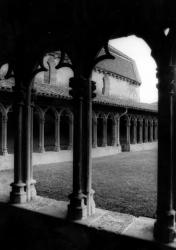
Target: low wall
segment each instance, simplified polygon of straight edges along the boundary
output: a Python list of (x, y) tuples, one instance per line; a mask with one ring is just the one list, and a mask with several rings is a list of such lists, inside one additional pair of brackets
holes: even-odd
[(130, 150), (131, 152), (138, 151), (149, 150), (156, 149), (158, 145), (158, 142), (151, 142), (147, 143), (134, 144), (130, 144)]
[[(68, 161), (72, 161), (73, 154), (72, 151), (68, 150), (62, 150), (58, 152), (51, 151), (47, 151), (43, 153), (33, 153), (33, 165), (45, 164), (54, 163), (64, 162)], [(92, 151), (92, 158), (103, 157), (103, 156), (114, 155), (121, 152), (121, 146), (117, 147), (114, 147), (109, 146), (105, 147), (101, 147), (93, 148)], [(0, 170), (7, 169), (12, 169), (14, 164), (14, 155), (12, 154), (8, 154), (5, 156), (0, 156)], [(130, 145), (130, 151), (134, 151), (149, 150), (157, 148), (157, 142), (153, 142), (151, 143), (144, 143), (140, 144)]]

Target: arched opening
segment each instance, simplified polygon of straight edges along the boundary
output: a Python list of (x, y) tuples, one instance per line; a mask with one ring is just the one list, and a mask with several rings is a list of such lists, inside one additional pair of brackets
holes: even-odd
[(97, 117), (97, 145), (98, 147), (102, 147), (103, 145), (103, 129), (104, 117), (100, 115)]
[(8, 113), (7, 128), (7, 149), (9, 154), (15, 153), (14, 152), (14, 136), (15, 132), (14, 127), (14, 114), (11, 108)]
[(55, 114), (53, 110), (52, 109), (48, 109), (45, 114), (45, 119), (44, 136), (44, 143), (45, 151), (53, 151), (55, 147)]
[(114, 119), (112, 115), (108, 115), (107, 120), (107, 144), (108, 146), (112, 146), (113, 144), (113, 139), (114, 141), (113, 135), (114, 123)]
[(60, 146), (61, 150), (65, 150), (69, 148), (70, 144), (70, 138), (71, 134), (70, 134), (71, 118), (71, 114), (64, 110), (64, 112), (63, 110), (60, 116)]

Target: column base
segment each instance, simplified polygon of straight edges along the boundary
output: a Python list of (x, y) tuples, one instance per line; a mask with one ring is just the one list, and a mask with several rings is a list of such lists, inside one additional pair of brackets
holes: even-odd
[(67, 218), (71, 220), (80, 220), (86, 218), (87, 218), (87, 208), (84, 203), (85, 195), (81, 194), (83, 193), (74, 194), (74, 193), (69, 196), (70, 200), (70, 204), (68, 205), (68, 209)]
[(102, 143), (101, 147), (107, 147), (107, 144), (106, 143)]
[(169, 211), (163, 218), (159, 219), (155, 222), (154, 229), (154, 238), (159, 241), (163, 243), (169, 243), (173, 242), (176, 236), (175, 221), (175, 211), (173, 210), (171, 211)]
[(87, 216), (91, 216), (91, 215), (95, 214), (96, 207), (94, 199), (94, 196), (95, 192), (92, 188), (89, 194), (87, 194), (86, 200), (85, 198), (85, 202), (87, 206)]
[(44, 153), (45, 151), (45, 149), (43, 148), (39, 148), (38, 152), (40, 153)]
[(97, 146), (98, 145), (94, 144), (93, 143), (92, 148), (97, 148)]
[(12, 188), (12, 191), (10, 193), (10, 201), (11, 203), (22, 204), (20, 203), (25, 203), (27, 200), (26, 191), (25, 193), (24, 189), (26, 185), (25, 184), (21, 182), (22, 183), (13, 183), (11, 184)]
[(34, 200), (36, 199), (37, 195), (35, 184), (36, 184), (36, 180), (32, 179), (31, 182), (30, 192), (31, 194), (31, 199)]
[(72, 145), (69, 145), (67, 149), (68, 150), (72, 150), (73, 146), (72, 148)]
[(55, 152), (59, 152), (60, 151), (60, 147), (59, 146), (55, 146), (54, 149)]
[(121, 145), (122, 149), (122, 152), (130, 152), (130, 144), (125, 144)]

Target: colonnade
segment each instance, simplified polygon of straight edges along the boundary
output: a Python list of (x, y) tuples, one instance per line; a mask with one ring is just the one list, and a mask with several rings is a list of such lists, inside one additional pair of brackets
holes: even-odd
[[(126, 115), (122, 116), (119, 114), (108, 114), (106, 115), (101, 112), (97, 114), (93, 113), (92, 140), (93, 148), (100, 147), (113, 146), (117, 146), (125, 144), (138, 144), (143, 143), (152, 142), (157, 140), (158, 129), (157, 120), (156, 118), (146, 117), (141, 117)], [(107, 126), (111, 126), (111, 130), (109, 135), (109, 127)], [(107, 123), (111, 119), (111, 125)], [(108, 136), (111, 138), (108, 140)], [(102, 138), (99, 137), (102, 136)]]
[[(93, 148), (110, 146), (115, 147), (121, 145), (123, 148), (123, 144), (137, 144), (151, 142), (157, 140), (158, 129), (157, 118), (126, 115), (121, 116), (120, 114), (116, 113), (115, 114), (111, 113), (106, 114), (102, 112), (97, 113), (93, 112), (92, 121), (92, 146)], [(63, 125), (61, 124), (62, 116), (65, 115), (67, 116), (69, 125), (67, 133), (68, 135), (68, 141), (67, 145), (65, 149), (72, 149), (73, 141), (73, 113), (68, 109), (62, 109), (58, 111), (54, 108), (43, 109), (37, 105), (34, 110), (34, 114), (38, 116), (38, 143), (36, 151), (42, 153), (46, 151), (45, 143), (46, 139), (45, 133), (46, 117), (48, 112), (53, 113), (54, 119), (54, 127), (53, 136), (54, 144), (51, 150), (57, 152), (61, 150), (61, 129)], [(8, 152), (7, 133), (8, 120), (9, 108), (5, 109), (1, 104), (1, 138), (0, 142), (1, 148), (1, 155), (6, 155)], [(33, 140), (36, 140), (35, 135)]]

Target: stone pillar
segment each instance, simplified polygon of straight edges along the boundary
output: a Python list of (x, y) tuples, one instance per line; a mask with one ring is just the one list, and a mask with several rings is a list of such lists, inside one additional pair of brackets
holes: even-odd
[(95, 148), (97, 148), (97, 117), (96, 116), (92, 118), (94, 119), (92, 120), (93, 124), (93, 134), (92, 132), (93, 136), (92, 147)]
[(69, 196), (70, 202), (68, 206), (68, 218), (73, 219), (81, 219), (87, 216), (87, 212), (85, 204), (85, 196), (83, 193), (82, 177), (83, 173), (83, 103), (85, 90), (84, 89), (84, 79), (80, 78), (78, 78), (72, 77), (74, 78), (70, 78), (70, 80), (69, 84), (71, 88), (70, 95), (72, 95), (73, 99), (74, 124), (73, 132), (73, 191), (71, 195)]
[(8, 120), (7, 113), (6, 113), (2, 115), (2, 154), (5, 155), (8, 153), (7, 148), (7, 122)]
[(107, 117), (104, 117), (103, 122), (103, 138), (102, 147), (106, 147), (107, 145)]
[(54, 149), (57, 153), (60, 149), (60, 114), (56, 113), (55, 118), (55, 145)]
[(39, 118), (39, 152), (41, 153), (45, 152), (44, 143), (44, 129), (45, 119), (44, 115), (45, 116), (44, 112), (42, 112), (40, 117)]
[(157, 122), (155, 120), (154, 125), (154, 139), (156, 142), (158, 135), (157, 137), (158, 132), (157, 127)]
[(139, 121), (139, 143), (143, 143), (143, 121), (141, 118)]
[(149, 126), (150, 132), (150, 136), (149, 141), (152, 142), (153, 140), (153, 122), (152, 119), (149, 123), (150, 128)]
[(148, 120), (145, 120), (145, 125), (144, 138), (144, 142), (147, 143), (148, 141)]
[(14, 115), (15, 138), (14, 143), (14, 182), (10, 185), (12, 186), (12, 190), (10, 194), (10, 201), (13, 203), (22, 203), (26, 202), (26, 193), (24, 189), (25, 189), (26, 185), (24, 181), (23, 175), (24, 173), (22, 161), (22, 144), (23, 124), (23, 117), (24, 97), (25, 99), (24, 94), (22, 90), (20, 89), (15, 89), (14, 87), (14, 91), (15, 101), (13, 109)]
[(133, 120), (133, 124), (132, 137), (132, 142), (130, 143), (135, 144), (137, 143), (137, 120), (135, 119)]
[(130, 151), (130, 126), (131, 124), (129, 119), (127, 119), (126, 122), (126, 150), (124, 151)]
[[(173, 242), (176, 234), (175, 227), (175, 219), (174, 196), (175, 170), (175, 165), (173, 161), (175, 153), (174, 150), (175, 141), (174, 134), (174, 111), (175, 89), (175, 79), (174, 68), (166, 65), (170, 65), (170, 59), (166, 60), (167, 57), (164, 57), (158, 66), (158, 75), (159, 83), (158, 88), (159, 92), (158, 113), (158, 172), (157, 191), (158, 189), (157, 198), (157, 219), (154, 226), (154, 236), (156, 239), (165, 243)], [(161, 52), (165, 53), (166, 49)], [(170, 50), (170, 43), (169, 46), (169, 52)]]
[(116, 120), (113, 120), (112, 123), (112, 141), (111, 146), (115, 146), (116, 148), (117, 144), (117, 140), (116, 142), (117, 138), (116, 140), (117, 136), (117, 124)]
[(32, 97), (31, 100), (32, 98), (31, 107), (31, 142), (30, 140), (31, 146), (31, 157), (30, 155), (31, 161), (31, 172), (30, 170), (31, 174), (30, 172), (31, 190), (31, 199), (35, 199), (37, 194), (35, 186), (36, 182), (36, 180), (34, 180), (33, 175), (33, 164), (32, 160), (33, 148), (33, 124), (34, 108), (34, 93), (35, 93), (33, 89), (32, 93)]
[(69, 115), (69, 143), (68, 150), (71, 150), (73, 146), (73, 115)]
[(115, 119), (116, 125), (116, 129), (117, 127), (116, 132), (117, 130), (116, 139), (116, 145), (119, 146), (120, 146), (120, 118), (119, 117)]

